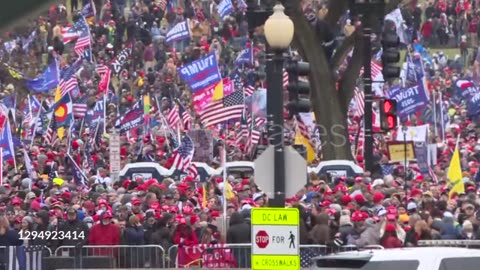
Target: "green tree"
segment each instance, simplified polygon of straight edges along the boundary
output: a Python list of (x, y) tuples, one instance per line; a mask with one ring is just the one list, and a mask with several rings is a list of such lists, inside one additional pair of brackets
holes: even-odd
[[(303, 60), (309, 62), (312, 71), (309, 77), (311, 88), (311, 100), (317, 123), (320, 127), (321, 139), (323, 143), (322, 152), (324, 160), (343, 159), (352, 160), (353, 158), (348, 138), (347, 119), (348, 106), (353, 96), (355, 86), (362, 67), (363, 55), (363, 45), (361, 29), (357, 29), (354, 33), (339, 44), (331, 58), (327, 58), (324, 49), (321, 45), (325, 40), (324, 34), (320, 33), (315, 28), (305, 17), (301, 0), (280, 0), (286, 9), (286, 13), (290, 16), (294, 24), (295, 30), (293, 45), (298, 51)], [(348, 0), (328, 0), (328, 12), (323, 20), (331, 29), (338, 28), (338, 22), (348, 8)], [(342, 77), (336, 79), (336, 72), (353, 47), (353, 53), (351, 59)], [(394, 0), (387, 1), (385, 13), (386, 15), (400, 5), (410, 1)], [(338, 92), (336, 85), (338, 81)]]

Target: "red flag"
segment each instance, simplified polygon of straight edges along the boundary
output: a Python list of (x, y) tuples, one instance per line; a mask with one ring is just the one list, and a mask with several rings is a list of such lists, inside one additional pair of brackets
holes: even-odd
[(109, 68), (106, 73), (102, 75), (101, 80), (98, 85), (98, 90), (104, 93), (106, 93), (108, 92), (108, 88), (110, 83), (111, 69)]

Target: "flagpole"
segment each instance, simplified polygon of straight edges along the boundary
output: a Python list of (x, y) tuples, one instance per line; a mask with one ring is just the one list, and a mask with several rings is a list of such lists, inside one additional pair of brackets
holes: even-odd
[(106, 124), (107, 108), (106, 103), (107, 105), (106, 93), (108, 93), (109, 86), (107, 84), (107, 89), (105, 94), (104, 92), (103, 98), (104, 108), (103, 113), (104, 111), (104, 116), (103, 120), (104, 122), (103, 129), (103, 133), (106, 134), (107, 132), (106, 128)]
[(3, 185), (3, 147), (0, 147), (0, 164), (1, 168), (0, 173), (0, 185), (4, 186)]
[(436, 138), (438, 135), (437, 119), (436, 108), (436, 90), (432, 91), (433, 99), (433, 111), (434, 127), (434, 132)]
[(36, 130), (38, 123), (38, 119), (40, 116), (42, 108), (40, 108), (38, 113), (34, 120), (34, 126), (32, 136), (31, 145), (30, 143), (30, 148), (33, 147), (34, 140), (35, 138)]
[(226, 156), (226, 142), (224, 141), (221, 154), (221, 165), (223, 169), (223, 218), (222, 235), (226, 236), (228, 220), (227, 217), (227, 177)]
[(440, 92), (439, 96), (440, 100), (440, 111), (441, 119), (442, 135), (442, 141), (446, 140), (445, 139), (445, 127), (444, 116), (444, 112), (443, 107), (444, 109), (443, 102), (443, 94)]

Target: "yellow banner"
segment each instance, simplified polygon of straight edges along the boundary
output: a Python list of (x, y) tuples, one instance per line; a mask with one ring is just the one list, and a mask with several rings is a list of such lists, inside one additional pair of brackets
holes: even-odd
[[(392, 162), (404, 162), (405, 160), (405, 144), (402, 142), (389, 142), (387, 146), (391, 163)], [(415, 158), (414, 146), (413, 142), (409, 141), (407, 142), (406, 143), (407, 147), (406, 148), (407, 151), (406, 156), (407, 161), (414, 160)]]

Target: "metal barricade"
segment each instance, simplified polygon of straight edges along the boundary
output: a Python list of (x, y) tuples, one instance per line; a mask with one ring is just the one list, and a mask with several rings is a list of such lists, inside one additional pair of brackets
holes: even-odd
[(85, 245), (83, 246), (60, 246), (54, 251), (55, 256), (64, 257), (74, 257), (74, 263), (76, 268), (84, 268), (84, 260), (95, 260), (95, 263), (101, 264), (101, 267), (118, 268), (165, 268), (165, 251), (160, 245), (139, 245), (135, 246), (127, 245)]
[(423, 247), (461, 247), (473, 249), (480, 249), (480, 240), (419, 240), (418, 242), (418, 246)]
[(177, 267), (178, 263), (177, 257), (178, 251), (178, 246), (176, 245), (174, 245), (169, 248), (168, 249), (165, 258), (165, 262), (166, 268), (179, 268)]
[(35, 268), (38, 266), (42, 266), (44, 258), (52, 255), (51, 251), (48, 247), (36, 245), (29, 246), (25, 246), (0, 246), (0, 269), (30, 269)]

